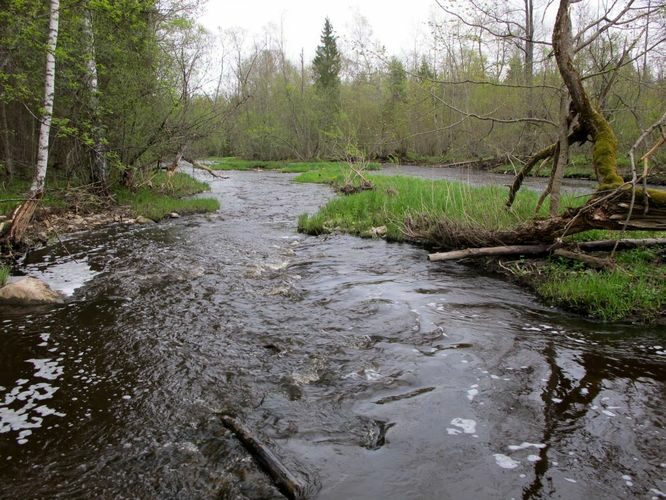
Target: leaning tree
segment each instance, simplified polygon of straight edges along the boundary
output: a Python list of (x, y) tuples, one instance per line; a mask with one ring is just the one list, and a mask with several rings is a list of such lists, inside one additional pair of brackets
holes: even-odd
[[(504, 239), (527, 241), (533, 240), (548, 241), (570, 234), (596, 228), (618, 230), (631, 229), (654, 230), (666, 230), (666, 191), (647, 187), (636, 173), (633, 157), (634, 149), (654, 130), (660, 130), (662, 135), (655, 144), (643, 157), (646, 166), (642, 176), (644, 181), (647, 171), (647, 161), (664, 142), (664, 132), (661, 127), (666, 121), (666, 114), (645, 131), (632, 150), (632, 179), (626, 182), (619, 173), (617, 165), (618, 151), (618, 142), (613, 128), (597, 104), (592, 102), (574, 62), (575, 47), (570, 14), (571, 5), (581, 0), (560, 0), (552, 36), (552, 46), (558, 69), (568, 93), (570, 100), (567, 117), (561, 125), (563, 130), (558, 141), (533, 155), (516, 178), (510, 192), (509, 207), (526, 174), (540, 161), (555, 156), (569, 144), (590, 142), (592, 146), (592, 163), (598, 184), (596, 192), (585, 205), (562, 216), (555, 217), (526, 226), (511, 235), (507, 234)], [(597, 24), (595, 34), (610, 29), (615, 25), (624, 25), (641, 19), (635, 15), (629, 20), (622, 20), (623, 15), (631, 17), (637, 1), (629, 0), (615, 16), (605, 16), (603, 25)], [(641, 16), (648, 16), (652, 10), (643, 10)], [(579, 44), (590, 43), (582, 40)]]

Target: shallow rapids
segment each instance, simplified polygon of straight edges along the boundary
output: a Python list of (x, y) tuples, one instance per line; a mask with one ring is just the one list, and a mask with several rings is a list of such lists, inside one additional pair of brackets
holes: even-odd
[(220, 424), (216, 411), (230, 412), (271, 446), (292, 472), (309, 481), (318, 499), (495, 498), (666, 498), (666, 443), (665, 426), (666, 338), (662, 327), (610, 326), (581, 320), (540, 304), (530, 293), (465, 265), (428, 263), (423, 248), (339, 235), (312, 238), (295, 232), (298, 214), (314, 211), (334, 194), (325, 186), (293, 184), (291, 174), (231, 172), (229, 179), (212, 181), (212, 192), (223, 205), (218, 214), (178, 219), (153, 226), (117, 227), (71, 237), (64, 244), (28, 256), (23, 271), (45, 279), (69, 296), (64, 306), (0, 310), (0, 498), (283, 498), (235, 437)]

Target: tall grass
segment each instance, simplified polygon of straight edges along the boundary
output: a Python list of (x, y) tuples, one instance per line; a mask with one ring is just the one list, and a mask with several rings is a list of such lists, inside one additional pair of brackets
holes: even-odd
[(122, 205), (129, 205), (136, 216), (143, 216), (156, 221), (164, 218), (172, 212), (176, 212), (182, 215), (215, 211), (219, 209), (219, 203), (217, 199), (203, 198), (182, 198), (210, 190), (210, 186), (204, 182), (199, 181), (186, 174), (178, 172), (170, 177), (161, 172), (141, 181), (138, 188), (131, 190), (124, 188), (117, 188), (114, 192), (117, 202)]
[(10, 276), (11, 271), (10, 267), (3, 264), (0, 264), (0, 287), (4, 286), (7, 282)]
[[(418, 220), (423, 227), (446, 219), (462, 229), (490, 231), (509, 229), (534, 217), (539, 194), (527, 190), (521, 192), (510, 212), (505, 207), (507, 192), (503, 186), (488, 186), (476, 187), (462, 182), (442, 180), (431, 180), (400, 176), (369, 176), (376, 189), (332, 199), (315, 215), (302, 215), (299, 219), (299, 230), (313, 234), (341, 231), (363, 236), (374, 227), (386, 225), (388, 239), (399, 241), (406, 240), (405, 220)], [(331, 170), (305, 173), (294, 180), (301, 182), (314, 182), (339, 183), (343, 173)], [(582, 202), (572, 197), (565, 197), (563, 205), (568, 206)], [(547, 215), (544, 207), (540, 215)]]

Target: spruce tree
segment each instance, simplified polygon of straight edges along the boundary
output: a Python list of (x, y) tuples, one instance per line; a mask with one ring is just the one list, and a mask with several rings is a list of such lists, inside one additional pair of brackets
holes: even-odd
[(315, 57), (313, 63), (316, 85), (319, 89), (326, 90), (332, 90), (337, 88), (340, 82), (339, 78), (339, 74), (341, 62), (340, 54), (337, 48), (336, 37), (333, 32), (333, 28), (328, 18), (326, 17), (321, 37), (321, 44), (317, 47)]

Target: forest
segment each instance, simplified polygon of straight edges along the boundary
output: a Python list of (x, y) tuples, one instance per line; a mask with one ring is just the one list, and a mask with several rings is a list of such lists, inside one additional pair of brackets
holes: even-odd
[[(530, 155), (557, 140), (563, 87), (550, 41), (552, 26), (532, 1), (494, 4), (479, 0), (460, 5), (441, 3), (441, 16), (431, 21), (429, 37), (405, 59), (388, 54), (374, 37), (368, 21), (359, 15), (351, 32), (341, 36), (326, 20), (320, 47), (304, 47), (299, 61), (290, 60), (283, 48), (286, 36), (273, 26), (259, 39), (251, 39), (237, 28), (210, 34), (196, 21), (202, 5), (191, 1), (62, 1), (59, 8), (60, 22), (57, 40), (54, 104), (48, 165), (58, 177), (102, 184), (147, 169), (186, 153), (189, 157), (236, 156), (251, 159), (343, 159), (350, 147), (371, 160), (446, 163), (489, 158), (519, 167)], [(626, 9), (604, 17), (591, 6), (579, 5), (576, 9), (575, 63), (587, 91), (616, 131), (622, 161), (642, 132), (661, 118), (664, 96), (664, 11), (656, 2), (630, 2)], [(1, 172), (4, 180), (31, 176), (37, 160), (39, 119), (43, 114), (44, 61), (48, 50), (48, 4), (40, 1), (3, 1), (1, 42), (2, 111)], [(571, 151), (574, 158), (586, 149)]]

